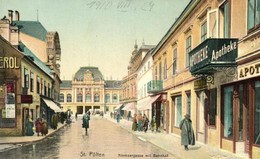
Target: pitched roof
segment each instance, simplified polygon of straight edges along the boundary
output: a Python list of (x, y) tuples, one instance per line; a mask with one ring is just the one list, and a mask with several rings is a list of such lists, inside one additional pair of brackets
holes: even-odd
[(72, 81), (70, 80), (62, 80), (62, 83), (60, 84), (60, 88), (72, 88)]
[(122, 81), (114, 80), (106, 80), (105, 83), (105, 88), (109, 88), (120, 89), (122, 86)]
[(34, 55), (34, 53), (30, 50), (21, 42), (20, 41), (18, 48), (23, 54), (29, 58), (29, 60), (37, 66), (44, 72), (49, 76), (52, 78), (53, 77), (51, 71), (51, 69), (42, 62), (38, 57)]
[(34, 37), (43, 41), (45, 41), (46, 37), (47, 31), (40, 22), (36, 21), (13, 21), (13, 25), (14, 25), (20, 26), (20, 31), (24, 33)]

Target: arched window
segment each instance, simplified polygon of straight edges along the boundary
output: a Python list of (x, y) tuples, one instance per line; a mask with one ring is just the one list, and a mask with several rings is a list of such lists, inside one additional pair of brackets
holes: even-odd
[(77, 102), (82, 102), (83, 101), (82, 94), (80, 93), (78, 94), (77, 95)]
[(94, 96), (94, 102), (99, 102), (100, 101), (99, 96), (100, 95), (96, 94)]
[(91, 95), (89, 93), (85, 95), (85, 102), (91, 102)]
[(59, 97), (59, 101), (62, 102), (64, 102), (64, 94), (62, 92)]
[(110, 94), (108, 92), (105, 96), (105, 101), (106, 103), (110, 103)]
[(67, 94), (67, 102), (72, 102), (72, 95), (71, 94)]
[(117, 94), (113, 94), (113, 101), (111, 102), (116, 103), (118, 101), (118, 97)]

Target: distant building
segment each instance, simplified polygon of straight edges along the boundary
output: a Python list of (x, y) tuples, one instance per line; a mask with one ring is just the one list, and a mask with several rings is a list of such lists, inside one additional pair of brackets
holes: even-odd
[(119, 104), (121, 85), (121, 81), (113, 80), (104, 80), (103, 76), (98, 67), (93, 67), (87, 66), (89, 67), (81, 67), (75, 74), (72, 80), (66, 80), (62, 81), (60, 89), (60, 102), (63, 109), (65, 111), (70, 109), (73, 113), (82, 114), (89, 110), (94, 113), (99, 113), (97, 112), (103, 111), (104, 113), (109, 112), (113, 112), (115, 107)]

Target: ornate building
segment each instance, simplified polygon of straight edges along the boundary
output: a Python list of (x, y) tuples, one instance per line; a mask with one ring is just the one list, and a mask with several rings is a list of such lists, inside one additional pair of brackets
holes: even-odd
[(97, 112), (98, 111), (102, 111), (106, 113), (108, 111), (113, 112), (115, 107), (119, 104), (120, 93), (121, 87), (121, 81), (111, 80), (104, 80), (102, 73), (99, 71), (98, 67), (92, 67), (81, 67), (75, 74), (74, 78), (71, 80), (64, 80), (61, 85), (60, 92), (60, 102), (62, 107), (65, 111), (70, 109), (73, 112), (77, 112), (78, 114), (82, 114), (89, 110)]

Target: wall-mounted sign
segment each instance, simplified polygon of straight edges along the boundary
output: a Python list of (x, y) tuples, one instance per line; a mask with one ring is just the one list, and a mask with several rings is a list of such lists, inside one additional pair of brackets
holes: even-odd
[(243, 66), (238, 68), (238, 78), (239, 80), (246, 79), (259, 76), (260, 74), (260, 62), (254, 64)]
[(18, 61), (17, 57), (6, 57), (0, 56), (0, 69), (19, 69)]
[(21, 103), (25, 104), (24, 103), (30, 104), (33, 103), (33, 96), (31, 95), (21, 95)]
[(236, 66), (236, 61), (235, 61), (237, 57), (238, 44), (237, 43), (238, 39), (207, 39), (195, 48), (189, 53), (190, 67), (190, 72), (193, 74), (211, 74), (215, 72), (215, 68), (218, 67), (231, 67)]

